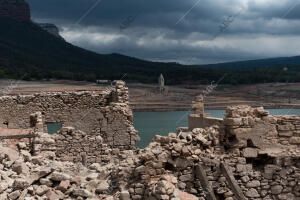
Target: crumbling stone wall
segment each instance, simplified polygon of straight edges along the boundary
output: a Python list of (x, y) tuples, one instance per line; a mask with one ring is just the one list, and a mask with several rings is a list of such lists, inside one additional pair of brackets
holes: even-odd
[[(295, 130), (293, 130), (293, 136), (281, 136), (277, 135), (280, 126), (287, 122), (274, 121), (275, 116), (271, 116), (261, 108), (253, 108), (245, 106), (228, 108), (224, 127), (215, 126), (190, 130), (186, 128), (178, 128), (179, 134), (171, 133), (167, 136), (156, 136), (147, 148), (121, 151), (102, 144), (100, 136), (87, 135), (83, 132), (70, 127), (63, 128), (61, 132), (53, 135), (43, 134), (37, 139), (47, 145), (50, 150), (41, 152), (37, 156), (31, 157), (29, 153), (24, 150), (24, 145), (19, 144), (21, 159), (12, 157), (18, 153), (7, 154), (5, 150), (0, 151), (0, 172), (6, 176), (0, 176), (0, 185), (3, 192), (0, 196), (4, 199), (15, 199), (20, 196), (38, 197), (45, 198), (56, 193), (62, 199), (92, 199), (149, 200), (173, 200), (178, 199), (201, 200), (211, 199), (222, 200), (300, 200), (300, 153), (299, 146), (291, 144), (283, 145), (294, 136)], [(32, 115), (32, 120), (36, 125), (40, 124), (40, 118), (38, 113)], [(89, 163), (86, 168), (79, 163)], [(65, 161), (64, 159), (77, 162), (76, 164)], [(259, 140), (266, 141), (265, 146)], [(13, 183), (13, 187), (8, 187), (9, 183)], [(234, 140), (228, 137), (236, 136)], [(86, 160), (81, 155), (87, 155)], [(89, 164), (94, 161), (99, 163)]]
[[(281, 155), (275, 157), (265, 154), (254, 154), (250, 152), (237, 154), (236, 152), (226, 151), (221, 154), (217, 147), (224, 145), (218, 142), (217, 138), (213, 139), (219, 132), (217, 126), (205, 129), (199, 129), (192, 132), (188, 132), (182, 133), (178, 136), (171, 134), (168, 136), (157, 136), (149, 146), (141, 152), (139, 157), (140, 161), (132, 173), (132, 177), (127, 181), (132, 182), (128, 188), (132, 199), (170, 199), (174, 198), (174, 194), (181, 191), (193, 195), (186, 198), (189, 199), (211, 199), (208, 193), (210, 186), (217, 200), (218, 199), (232, 200), (235, 199), (294, 200), (300, 199), (300, 159), (299, 150), (294, 152), (295, 154), (290, 156), (281, 148)], [(240, 191), (243, 198), (238, 198), (238, 193), (234, 190), (221, 165), (226, 165)], [(204, 186), (198, 176), (197, 167), (201, 165), (209, 184)]]
[[(131, 177), (128, 181), (131, 183), (129, 189), (132, 199), (171, 199), (175, 198), (177, 193), (185, 192), (186, 199), (198, 199), (196, 196), (203, 200), (206, 199), (206, 192), (202, 186), (195, 172), (195, 166), (199, 164), (204, 164), (208, 173), (207, 175), (210, 181), (215, 181), (218, 179), (217, 168), (217, 164), (221, 162), (216, 159), (210, 160), (209, 154), (213, 155), (215, 152), (219, 152), (219, 141), (218, 137), (219, 133), (219, 128), (216, 126), (205, 129), (198, 129), (192, 132), (181, 132), (178, 136), (174, 133), (169, 134), (169, 136), (156, 136), (147, 148), (143, 149), (138, 156), (140, 161), (134, 170)], [(221, 185), (214, 185), (214, 188), (224, 191), (231, 192), (225, 184)], [(190, 196), (187, 194), (194, 194)]]
[(226, 111), (226, 116), (224, 120), (227, 144), (232, 148), (250, 147), (254, 147), (262, 149), (264, 148), (271, 147), (274, 149), (282, 145), (300, 145), (300, 116), (287, 116), (289, 115), (275, 116), (271, 115), (261, 107), (257, 108), (252, 108), (249, 106), (234, 106), (232, 107), (228, 107)]
[(63, 127), (58, 133), (53, 135), (54, 143), (50, 145), (44, 145), (41, 150), (50, 146), (55, 153), (57, 158), (62, 161), (70, 161), (76, 163), (81, 163), (87, 166), (93, 163), (99, 163), (106, 164), (110, 162), (111, 160), (110, 154), (111, 150), (108, 145), (103, 142), (103, 137), (95, 135), (91, 136), (81, 131), (71, 127)]
[(194, 114), (190, 114), (188, 117), (188, 128), (190, 131), (194, 129), (195, 128), (203, 128), (212, 126), (217, 125), (221, 127), (223, 126), (223, 119), (211, 117), (210, 115), (205, 113), (204, 110), (204, 100), (202, 95), (200, 95), (195, 98), (195, 101), (192, 102), (192, 108), (195, 112)]
[[(225, 120), (220, 121), (221, 126), (199, 127), (192, 129), (185, 127), (178, 128), (178, 134), (171, 133), (167, 136), (156, 136), (147, 148), (123, 150), (101, 143), (105, 139), (99, 135), (87, 134), (81, 130), (70, 127), (64, 127), (58, 134), (50, 135), (42, 132), (37, 140), (40, 146), (38, 156), (30, 158), (29, 152), (24, 152), (26, 145), (19, 144), (20, 153), (24, 158), (15, 163), (5, 151), (0, 152), (0, 173), (3, 168), (7, 176), (1, 176), (0, 180), (4, 179), (4, 186), (0, 185), (4, 192), (0, 197), (12, 199), (19, 196), (25, 196), (46, 198), (45, 194), (49, 196), (54, 193), (62, 197), (82, 199), (91, 198), (97, 199), (144, 200), (173, 200), (178, 199), (201, 200), (211, 199), (218, 200), (300, 200), (300, 152), (299, 145), (296, 141), (299, 136), (298, 124), (299, 116), (272, 116), (262, 108), (252, 108), (248, 106), (237, 106), (227, 108)], [(42, 113), (37, 112), (30, 116), (31, 127), (38, 132), (42, 129), (43, 120)], [(106, 108), (115, 111), (123, 110), (124, 103), (117, 103), (117, 95), (113, 95), (109, 98), (112, 103)], [(37, 176), (35, 171), (36, 165), (47, 165), (47, 175)], [(27, 171), (26, 166), (29, 167), (34, 179), (26, 177)], [(77, 167), (71, 162), (71, 169), (67, 169), (68, 161), (76, 162)], [(61, 166), (59, 172), (52, 167), (58, 164)], [(9, 188), (7, 182), (13, 183), (13, 187)], [(202, 106), (196, 107), (198, 112), (202, 110)], [(68, 177), (65, 181), (60, 177)], [(26, 172), (22, 175), (22, 171)]]
[[(243, 106), (233, 106), (227, 108), (225, 118), (218, 121), (219, 127), (220, 151), (213, 151), (211, 157), (201, 154), (201, 158), (198, 162), (202, 162), (209, 180), (215, 193), (219, 199), (238, 199), (237, 194), (232, 188), (222, 171), (220, 163), (225, 163), (228, 167), (239, 188), (244, 199), (262, 199), (266, 200), (271, 199), (300, 199), (299, 187), (300, 179), (300, 152), (299, 148), (300, 117), (287, 115), (275, 116), (271, 115), (261, 107), (257, 108)], [(189, 129), (179, 129), (186, 132), (185, 134), (197, 133), (196, 128), (204, 128), (209, 125), (205, 122), (208, 118), (202, 113), (196, 113), (189, 116)], [(189, 174), (196, 173), (190, 170)], [(191, 186), (192, 190), (198, 188)], [(178, 184), (179, 187), (184, 184)], [(197, 197), (200, 190), (198, 189)], [(190, 193), (193, 192), (186, 190)], [(188, 163), (187, 161), (182, 163)]]
[(280, 143), (284, 145), (289, 144), (291, 144), (300, 145), (300, 116), (277, 116), (277, 124), (276, 124), (279, 137), (280, 137)]
[(300, 164), (299, 166), (300, 157), (295, 157), (284, 156), (271, 159), (267, 157), (254, 160), (250, 161), (243, 157), (235, 157), (229, 158), (225, 161), (231, 166), (231, 168), (235, 177), (237, 177), (237, 182), (241, 188), (245, 196), (250, 199), (267, 199), (265, 200), (277, 199), (296, 200), (300, 198), (300, 190), (299, 186), (300, 180)]
[(88, 135), (99, 136), (103, 138), (104, 142), (110, 145), (121, 146), (133, 146), (139, 138), (133, 126), (132, 113), (128, 103), (128, 89), (123, 81), (117, 81), (115, 88), (109, 88), (101, 92), (89, 92), (85, 91), (81, 92), (68, 92), (44, 93), (29, 95), (7, 96), (0, 97), (0, 126), (6, 126), (2, 123), (8, 122), (8, 128), (24, 129), (29, 128), (31, 123), (29, 116), (33, 113), (39, 112), (42, 114), (43, 128), (43, 132), (47, 132), (47, 123), (59, 123), (63, 126), (71, 126), (88, 134)]

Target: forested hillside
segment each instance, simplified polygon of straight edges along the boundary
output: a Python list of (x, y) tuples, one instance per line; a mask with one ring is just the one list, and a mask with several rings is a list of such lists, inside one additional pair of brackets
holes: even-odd
[[(222, 64), (202, 66), (187, 66), (174, 63), (170, 63), (152, 62), (117, 54), (99, 54), (77, 47), (62, 40), (54, 36), (43, 30), (38, 26), (32, 23), (15, 21), (11, 19), (0, 19), (0, 78), (23, 78), (27, 80), (39, 79), (60, 79), (83, 80), (93, 81), (97, 79), (120, 79), (126, 73), (126, 81), (137, 81), (147, 83), (157, 82), (157, 79), (160, 73), (164, 74), (167, 84), (176, 84), (188, 82), (208, 84), (212, 81), (217, 81), (226, 74), (221, 83), (235, 84), (248, 83), (279, 82), (294, 82), (300, 80), (300, 73), (298, 60), (294, 58), (289, 62), (289, 58), (285, 58), (279, 62), (275, 59), (255, 61), (244, 61), (239, 67), (237, 63)], [(255, 62), (259, 63), (256, 68)]]

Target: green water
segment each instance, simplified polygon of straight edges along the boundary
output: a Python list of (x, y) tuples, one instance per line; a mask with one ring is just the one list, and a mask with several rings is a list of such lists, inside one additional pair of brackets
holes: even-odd
[[(141, 139), (136, 145), (137, 147), (142, 148), (146, 147), (151, 141), (155, 135), (160, 135), (167, 136), (171, 132), (176, 132), (176, 128), (181, 126), (187, 127), (188, 123), (187, 121), (188, 117), (188, 114), (192, 113), (190, 110), (189, 112), (183, 111), (174, 111), (170, 112), (134, 112), (134, 126), (139, 132)], [(269, 109), (270, 114), (275, 115), (300, 115), (300, 109)], [(225, 114), (225, 110), (207, 110), (206, 113), (210, 113), (214, 117), (223, 118)]]
[(47, 123), (47, 125), (48, 133), (51, 134), (57, 133), (57, 131), (59, 131), (62, 127), (63, 126), (59, 123)]

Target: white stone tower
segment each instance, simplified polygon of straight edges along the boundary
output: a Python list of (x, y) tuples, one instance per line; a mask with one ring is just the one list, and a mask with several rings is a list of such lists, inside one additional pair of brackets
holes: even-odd
[(164, 78), (162, 74), (160, 74), (158, 81), (159, 85), (159, 89), (160, 93), (163, 93), (165, 89), (165, 82)]

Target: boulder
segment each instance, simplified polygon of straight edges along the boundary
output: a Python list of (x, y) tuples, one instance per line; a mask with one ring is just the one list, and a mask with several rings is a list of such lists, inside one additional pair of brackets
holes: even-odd
[(254, 148), (246, 148), (243, 150), (243, 154), (245, 158), (256, 158), (258, 155), (258, 150)]
[(30, 185), (29, 181), (25, 179), (19, 178), (20, 179), (15, 179), (13, 183), (13, 187), (15, 190), (19, 189), (23, 190), (24, 189)]
[(18, 174), (27, 174), (29, 171), (29, 169), (26, 164), (22, 161), (15, 161), (15, 162), (12, 166), (12, 170), (16, 172)]
[(195, 196), (191, 194), (181, 191), (177, 189), (175, 189), (173, 194), (174, 198), (175, 198), (179, 200), (198, 200), (198, 197)]
[(274, 196), (275, 195), (281, 194), (281, 193), (283, 189), (284, 188), (280, 185), (275, 185), (271, 187), (271, 192)]
[(107, 182), (108, 181), (102, 180), (104, 181), (100, 181), (97, 186), (96, 191), (98, 193), (102, 193), (108, 190), (110, 186), (109, 185)]
[(127, 191), (121, 191), (120, 194), (120, 200), (131, 200), (130, 197), (130, 193)]
[(78, 189), (74, 189), (73, 191), (73, 195), (76, 196), (88, 198), (88, 197), (92, 197), (93, 196), (92, 193), (91, 194), (88, 190), (80, 188)]
[(65, 173), (57, 172), (53, 172), (48, 178), (51, 180), (55, 181), (59, 181), (70, 180), (72, 177), (69, 175)]
[(260, 196), (256, 189), (252, 188), (248, 190), (245, 194), (247, 197), (252, 198), (259, 198)]
[(10, 200), (16, 200), (21, 194), (22, 193), (18, 190), (16, 191), (15, 191), (9, 194), (8, 196)]

